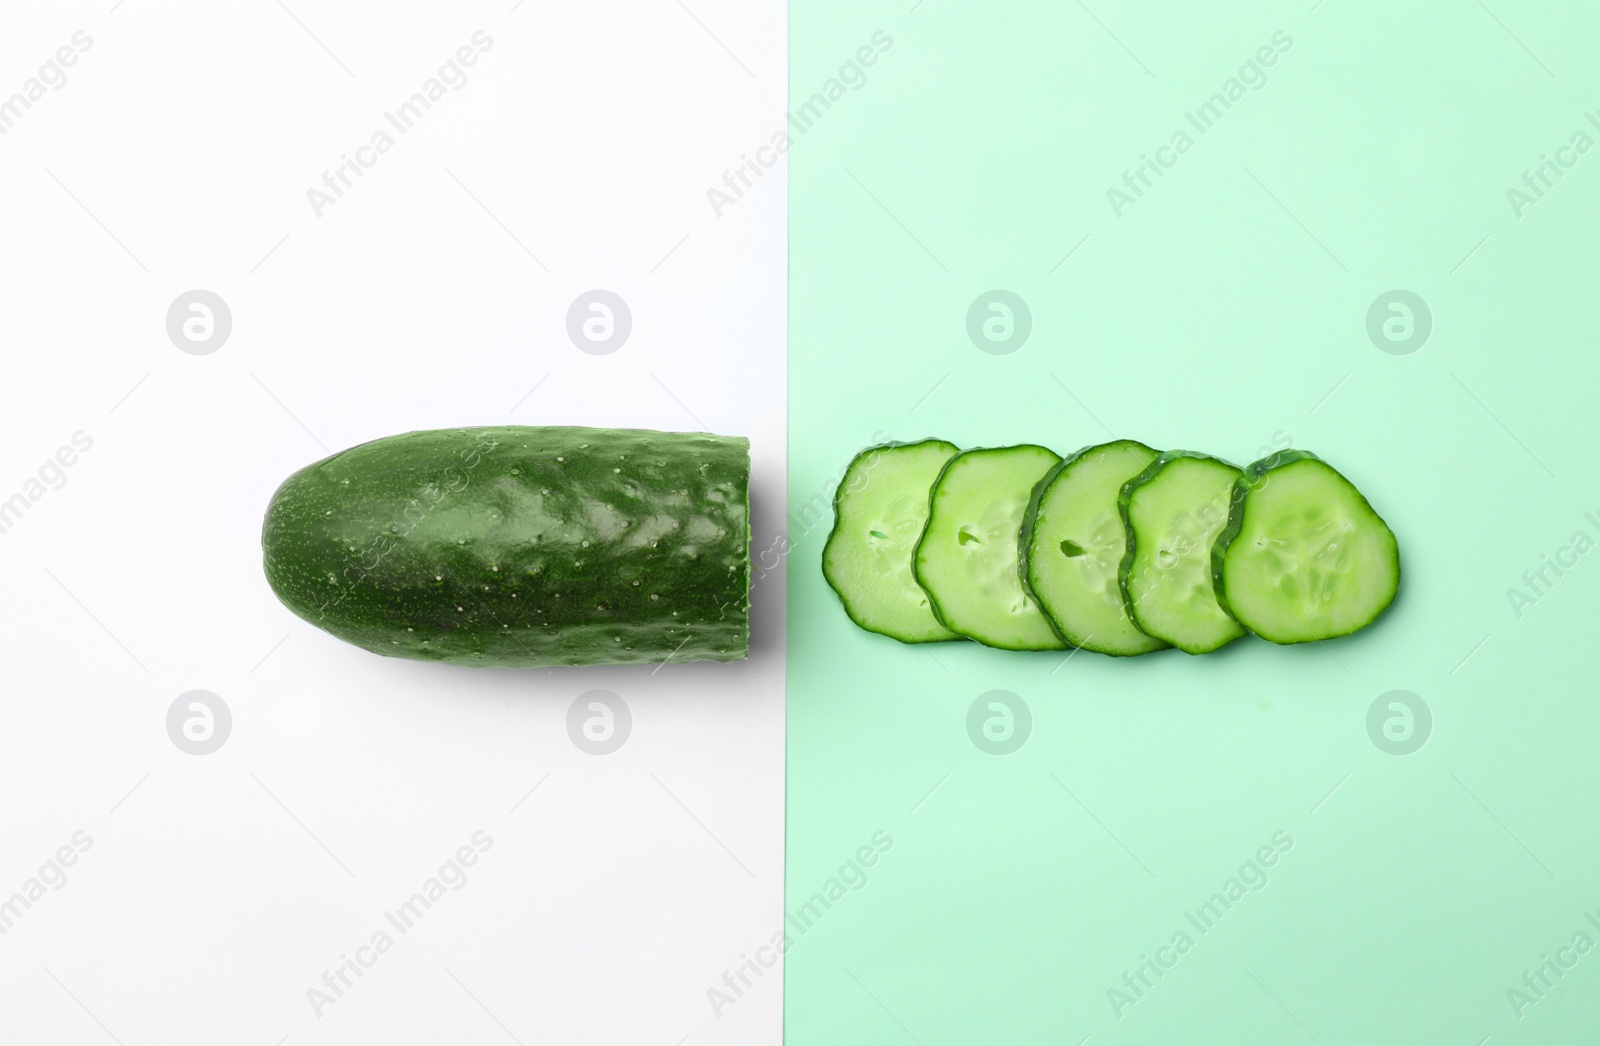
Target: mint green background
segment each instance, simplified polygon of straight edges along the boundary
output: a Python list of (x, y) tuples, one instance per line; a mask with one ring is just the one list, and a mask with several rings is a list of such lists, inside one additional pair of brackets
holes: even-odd
[[(807, 98), (878, 28), (895, 44), (791, 151), (788, 905), (792, 913), (881, 828), (894, 846), (787, 952), (787, 1043), (1362, 1043), (1579, 1043), (1600, 1029), (1600, 949), (1518, 1020), (1505, 993), (1600, 909), (1600, 858), (1592, 810), (1600, 787), (1600, 713), (1594, 679), (1600, 552), (1588, 555), (1518, 620), (1506, 591), (1600, 512), (1594, 457), (1600, 150), (1588, 155), (1519, 220), (1505, 191), (1600, 109), (1600, 13), (1577, 3), (1520, 2), (1444, 3), (1022, 3), (800, 1), (792, 6), (791, 96)], [(1405, 574), (1401, 599), (1375, 629), (1321, 647), (1277, 648), (1251, 638), (1210, 657), (1013, 654), (957, 643), (914, 649), (854, 629), (822, 581), (816, 507), (862, 445), (934, 435), (969, 446), (1036, 440), (1064, 452), (1115, 436), (1208, 451), (1244, 463), (1277, 437), (1325, 456), (1359, 485), (1400, 536)], [(1294, 38), (1263, 89), (1249, 93), (1121, 219), (1104, 192), (1281, 28)], [(1280, 829), (1295, 843), (1241, 903), (1119, 1019), (1106, 993)], [(1011, 356), (981, 353), (965, 335), (967, 305), (996, 286), (1016, 291), (1032, 306), (1032, 340)], [(1412, 356), (1381, 353), (1365, 334), (1367, 306), (1391, 287), (1420, 293), (1434, 314), (1432, 340)], [(1431, 739), (1413, 756), (1385, 755), (1368, 738), (1365, 715), (1376, 696), (1398, 687), (1421, 695), (1435, 717)], [(1013, 756), (986, 756), (967, 739), (966, 710), (981, 692), (1016, 692), (1032, 710), (1032, 736)]]

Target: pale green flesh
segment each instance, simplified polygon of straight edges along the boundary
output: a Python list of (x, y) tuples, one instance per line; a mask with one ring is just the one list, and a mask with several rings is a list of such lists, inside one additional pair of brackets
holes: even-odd
[(929, 523), (915, 554), (916, 577), (929, 594), (943, 623), (954, 631), (990, 646), (1021, 650), (1066, 648), (1046, 617), (1020, 583), (1018, 536), (1034, 485), (1061, 459), (1051, 451), (1036, 445), (966, 451), (948, 464), (932, 492)]
[(930, 489), (947, 461), (958, 452), (958, 448), (941, 440), (872, 449), (857, 457), (841, 481), (834, 527), (823, 553), (823, 574), (840, 598), (852, 620), (864, 629), (908, 642), (952, 640), (962, 638), (941, 625), (934, 615), (927, 594), (912, 575), (912, 554), (927, 521)]
[(1246, 634), (1244, 630), (1218, 603), (1211, 580), (1210, 555), (1213, 541), (1227, 523), (1232, 487), (1240, 471), (1218, 461), (1199, 458), (1175, 458), (1130, 493), (1126, 520), (1132, 531), (1134, 550), (1124, 592), (1133, 620), (1141, 630), (1190, 653), (1207, 653)]
[(1092, 448), (1063, 469), (1040, 498), (1028, 549), (1028, 582), (1035, 597), (1068, 641), (1082, 648), (1115, 655), (1135, 655), (1165, 648), (1168, 644), (1141, 631), (1128, 616), (1118, 582), (1118, 572), (1126, 544), (1125, 529), (1117, 506), (1121, 486), (1153, 462), (1158, 453), (1134, 441), (1119, 441)]
[(1240, 528), (1223, 557), (1222, 581), (1230, 609), (1253, 632), (1277, 643), (1292, 643), (1343, 636), (1371, 622), (1394, 599), (1400, 574), (1395, 536), (1354, 487), (1331, 467), (1314, 460), (1302, 460), (1266, 473), (1251, 490), (1245, 502)]

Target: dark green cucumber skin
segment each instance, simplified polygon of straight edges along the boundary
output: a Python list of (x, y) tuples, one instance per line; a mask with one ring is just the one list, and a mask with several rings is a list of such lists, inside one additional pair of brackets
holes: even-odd
[(414, 432), (362, 444), (301, 469), (280, 485), (266, 512), (262, 535), (265, 575), (276, 596), (296, 615), (350, 644), (387, 656), (488, 667), (526, 667), (744, 659), (748, 653), (749, 529), (749, 452), (744, 437), (597, 428), (511, 426)]
[[(1034, 527), (1042, 498), (1054, 481), (1085, 454), (1105, 444), (1096, 443), (1084, 446), (1070, 454), (1044, 475), (1032, 492), (1019, 537), (1019, 564), (1024, 590), (1043, 608), (1042, 604), (1029, 583), (1028, 561)], [(1053, 631), (1070, 647), (1076, 646), (1062, 632), (1051, 615), (1045, 613)], [(1129, 563), (1125, 549), (1125, 557), (1118, 570), (1119, 587), (1123, 587), (1125, 601), (1127, 592), (1122, 577)], [(1134, 440), (1110, 441), (1131, 443), (1157, 454), (1154, 449)], [(1120, 657), (1134, 657), (1143, 655), (1101, 651), (1109, 656)], [(1119, 493), (1119, 511), (1125, 516), (1125, 504), (1121, 501), (1124, 492)]]
[[(1246, 500), (1250, 492), (1267, 481), (1271, 471), (1301, 460), (1312, 460), (1323, 464), (1349, 482), (1347, 477), (1313, 452), (1287, 448), (1254, 462), (1244, 468), (1242, 476), (1236, 481), (1232, 495), (1228, 521), (1218, 535), (1211, 552), (1211, 566), (1214, 591), (1220, 606), (1238, 621), (1229, 604), (1223, 574), (1223, 566), (1228, 548), (1242, 529)], [(1394, 568), (1397, 592), (1402, 579), (1398, 539), (1395, 544)], [(1383, 520), (1352, 482), (1351, 486), (1376, 518)], [(1342, 634), (1347, 635), (1368, 625), (1369, 620)], [(1260, 637), (1282, 645), (1295, 645), (1265, 636)], [(1396, 601), (1392, 599), (1376, 616), (1380, 616)], [(1240, 621), (1240, 626), (1249, 630), (1249, 626)], [(1333, 635), (1323, 639), (1339, 638)]]
[[(828, 547), (832, 545), (839, 530), (841, 497), (846, 491), (846, 486), (857, 464), (868, 454), (889, 449), (935, 444), (952, 447), (953, 454), (959, 452), (959, 448), (945, 440), (930, 437), (921, 440), (899, 441), (890, 441), (866, 447), (855, 455), (848, 464), (831, 500), (835, 523), (822, 549), (822, 562), (826, 564)], [(822, 571), (825, 581), (834, 592), (851, 621), (864, 630), (879, 634), (885, 634), (869, 628), (859, 620), (839, 586), (824, 567)], [(937, 642), (949, 642), (965, 640), (962, 636), (954, 635), (948, 639), (931, 640)], [(887, 637), (908, 645), (919, 645), (896, 636), (891, 635)]]
[[(1136, 552), (1136, 537), (1129, 516), (1131, 496), (1137, 487), (1152, 478), (1169, 462), (1182, 458), (1215, 461), (1237, 471), (1239, 467), (1224, 459), (1208, 454), (1184, 450), (1170, 450), (1164, 452), (1141, 473), (1123, 485), (1118, 501), (1119, 512), (1126, 532), (1124, 556), (1118, 569), (1118, 581), (1129, 618), (1138, 626), (1138, 618), (1134, 611), (1132, 596), (1129, 588), (1130, 576)], [(1230, 496), (1230, 523), (1234, 507), (1239, 501), (1237, 482)], [(1232, 615), (1226, 604), (1218, 601), (1225, 614)], [(1214, 543), (1213, 548), (1213, 585), (1215, 589), (1215, 572)], [(1198, 652), (1185, 650), (1192, 654)]]

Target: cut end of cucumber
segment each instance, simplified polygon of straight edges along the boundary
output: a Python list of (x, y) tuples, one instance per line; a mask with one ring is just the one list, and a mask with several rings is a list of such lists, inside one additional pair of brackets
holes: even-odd
[(1396, 537), (1356, 488), (1335, 469), (1307, 451), (1282, 452), (1252, 465), (1238, 483), (1238, 495), (1227, 527), (1213, 551), (1213, 579), (1217, 593), (1238, 620), (1256, 634), (1272, 642), (1287, 644), (1329, 639), (1352, 633), (1370, 623), (1390, 605), (1398, 590), (1400, 569)]

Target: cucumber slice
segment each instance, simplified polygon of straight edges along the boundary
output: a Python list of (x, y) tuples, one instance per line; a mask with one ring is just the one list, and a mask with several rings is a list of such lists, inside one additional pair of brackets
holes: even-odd
[(1145, 634), (1129, 618), (1120, 588), (1119, 570), (1126, 548), (1126, 532), (1118, 507), (1121, 487), (1157, 459), (1158, 452), (1134, 440), (1120, 440), (1082, 449), (1053, 468), (1035, 488), (1021, 535), (1024, 580), (1028, 589), (1067, 642), (1084, 649), (1120, 656), (1138, 655), (1167, 647), (1168, 643)]
[(1212, 548), (1214, 592), (1242, 625), (1261, 637), (1283, 645), (1348, 635), (1372, 622), (1393, 600), (1399, 587), (1400, 567), (1396, 536), (1353, 484), (1328, 464), (1306, 451), (1283, 451), (1251, 464), (1236, 483), (1236, 496), (1227, 525)]
[(1050, 622), (1022, 585), (1018, 537), (1034, 486), (1061, 458), (1048, 449), (1035, 444), (964, 451), (946, 463), (931, 491), (929, 520), (912, 557), (916, 579), (929, 595), (935, 615), (949, 629), (989, 646), (1018, 650), (1066, 649)]
[(1228, 522), (1234, 483), (1243, 473), (1236, 467), (1215, 457), (1184, 451), (1167, 451), (1122, 487), (1118, 505), (1126, 531), (1127, 548), (1119, 572), (1119, 582), (1130, 617), (1141, 630), (1191, 654), (1207, 653), (1243, 636), (1246, 632), (1219, 604), (1212, 585), (1210, 555), (1214, 540)]
[(945, 441), (932, 439), (911, 443), (892, 443), (866, 448), (851, 461), (834, 496), (835, 521), (821, 556), (824, 577), (839, 597), (849, 617), (861, 628), (909, 643), (962, 639), (937, 621), (927, 595), (912, 574), (912, 555), (928, 519), (930, 490), (944, 466), (960, 449)]

